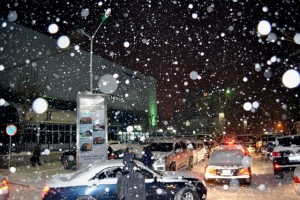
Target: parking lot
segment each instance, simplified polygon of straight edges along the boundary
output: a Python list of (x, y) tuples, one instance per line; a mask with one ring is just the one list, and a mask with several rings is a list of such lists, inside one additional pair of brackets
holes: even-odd
[[(239, 186), (239, 187), (223, 184), (213, 184), (207, 185), (208, 191), (207, 200), (232, 200), (236, 199), (241, 200), (277, 198), (275, 200), (293, 200), (299, 199), (293, 189), (292, 177), (289, 176), (282, 180), (276, 180), (273, 174), (272, 163), (269, 161), (262, 160), (260, 156), (252, 155), (253, 160), (252, 173), (252, 182), (250, 186)], [(19, 200), (33, 200), (41, 198), (42, 190), (45, 183), (46, 179), (57, 173), (70, 173), (74, 171), (70, 170), (65, 170), (59, 161), (45, 163), (40, 167), (33, 168), (28, 165), (17, 167), (15, 173), (8, 173), (8, 169), (1, 169), (1, 173), (8, 175), (10, 183), (10, 199)], [(194, 166), (193, 171), (203, 177), (205, 161), (202, 161)]]

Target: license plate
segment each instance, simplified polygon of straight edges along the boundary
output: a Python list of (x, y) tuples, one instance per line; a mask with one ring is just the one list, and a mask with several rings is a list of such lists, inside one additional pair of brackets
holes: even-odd
[(292, 162), (300, 162), (300, 155), (295, 155), (297, 156), (292, 156), (288, 157), (289, 161)]
[(231, 170), (222, 170), (222, 175), (228, 176), (231, 175)]

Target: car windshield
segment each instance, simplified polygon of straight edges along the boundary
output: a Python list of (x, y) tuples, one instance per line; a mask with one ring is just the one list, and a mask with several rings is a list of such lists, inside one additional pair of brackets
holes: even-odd
[(236, 165), (240, 165), (242, 164), (242, 160), (244, 156), (242, 151), (240, 150), (218, 150), (213, 152), (208, 161), (209, 164), (218, 165), (229, 165), (227, 164)]
[(163, 143), (153, 143), (149, 146), (151, 150), (152, 151), (156, 151), (169, 152), (173, 150), (173, 143), (161, 142)]

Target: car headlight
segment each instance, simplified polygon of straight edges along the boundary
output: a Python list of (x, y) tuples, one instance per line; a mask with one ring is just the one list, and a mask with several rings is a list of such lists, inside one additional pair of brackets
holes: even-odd
[(155, 164), (153, 165), (164, 165), (165, 163), (165, 158), (160, 158), (156, 160), (155, 159), (153, 163)]

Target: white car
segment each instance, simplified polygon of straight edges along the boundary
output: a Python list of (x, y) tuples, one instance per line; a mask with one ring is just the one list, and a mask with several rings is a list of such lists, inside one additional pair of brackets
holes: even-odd
[(294, 171), (294, 175), (293, 177), (294, 183), (294, 187), (295, 191), (299, 196), (300, 194), (300, 165), (296, 167)]
[(256, 146), (255, 137), (251, 134), (243, 134), (241, 135), (237, 135), (237, 138), (235, 139), (242, 141), (246, 147), (248, 151), (248, 152), (253, 153), (256, 151)]
[[(96, 164), (92, 164), (82, 169), (70, 174), (61, 174), (55, 175), (51, 178), (49, 178), (43, 191), (43, 200), (63, 199), (80, 200), (93, 200), (100, 199), (113, 200), (117, 199), (117, 182), (119, 177), (126, 175), (123, 169), (124, 168), (123, 161), (119, 159), (120, 160), (108, 160)], [(134, 161), (137, 166), (136, 171), (142, 174), (145, 178), (146, 200), (159, 199), (176, 199), (206, 200), (207, 190), (205, 185), (202, 181), (196, 174), (180, 172), (181, 173), (174, 172), (161, 174), (146, 167), (140, 161)], [(157, 192), (159, 190), (162, 192)]]
[(250, 157), (246, 155), (241, 149), (235, 148), (226, 148), (222, 147), (224, 148), (219, 148), (214, 150), (209, 158), (205, 167), (205, 173), (204, 177), (207, 182), (212, 182), (212, 181), (221, 183), (225, 183), (234, 181), (238, 180), (240, 184), (247, 185), (251, 185), (251, 167), (252, 161)]

